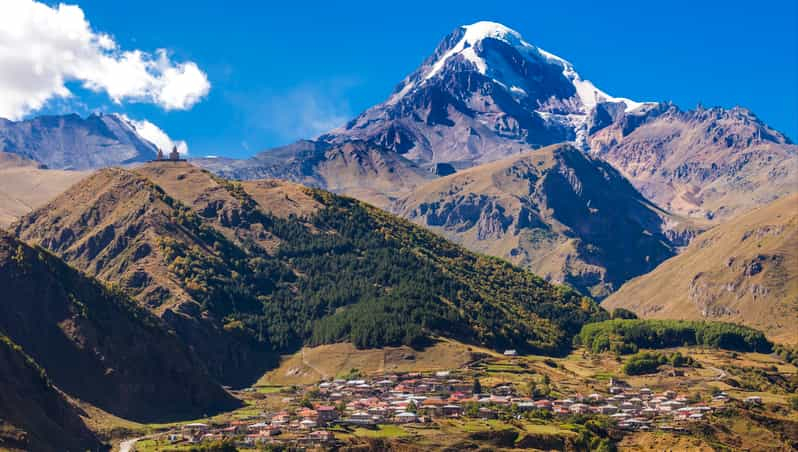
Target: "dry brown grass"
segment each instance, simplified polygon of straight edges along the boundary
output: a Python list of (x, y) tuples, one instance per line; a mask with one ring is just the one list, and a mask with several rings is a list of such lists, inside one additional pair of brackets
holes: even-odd
[[(653, 271), (630, 281), (602, 303), (607, 310), (622, 307), (633, 310), (642, 317), (664, 319), (708, 319), (736, 322), (762, 330), (773, 340), (788, 343), (798, 343), (798, 232), (798, 193), (785, 197), (767, 206), (750, 212), (708, 231), (696, 238), (685, 251), (663, 263)], [(758, 261), (762, 269), (754, 274), (750, 270), (752, 261)]]
[(262, 385), (281, 385), (313, 383), (325, 379), (332, 378), (356, 369), (366, 374), (374, 374), (394, 372), (415, 372), (454, 369), (460, 368), (474, 358), (473, 353), (492, 353), (478, 347), (473, 347), (454, 341), (442, 339), (426, 349), (418, 351), (407, 347), (387, 347), (383, 349), (373, 349), (359, 350), (349, 343), (343, 343), (304, 348), (295, 354), (284, 357), (279, 367), (267, 373), (257, 384)]
[(255, 180), (253, 181), (246, 181), (242, 183), (246, 191), (258, 204), (263, 210), (281, 218), (286, 218), (291, 215), (299, 217), (308, 217), (315, 213), (322, 205), (310, 196), (306, 188), (298, 184), (277, 180)]
[(91, 172), (81, 171), (69, 171), (40, 169), (34, 163), (23, 160), (14, 155), (0, 152), (0, 227), (7, 227), (22, 216), (43, 205), (75, 183), (88, 176)]
[(618, 451), (652, 451), (671, 452), (682, 451), (711, 452), (717, 450), (701, 439), (683, 435), (659, 432), (637, 432), (626, 436), (618, 445)]
[[(584, 156), (582, 152), (568, 145), (557, 144), (474, 167), (428, 182), (394, 203), (393, 211), (473, 251), (503, 258), (554, 282), (565, 282), (597, 298), (605, 297), (624, 281), (671, 255), (670, 251), (658, 241), (651, 242), (651, 233), (658, 233), (661, 226), (686, 229), (685, 220), (675, 217), (646, 204), (637, 192), (620, 177), (602, 177), (602, 165)], [(624, 230), (618, 234), (630, 245), (619, 250), (618, 240), (604, 240), (600, 231), (607, 228)], [(562, 187), (561, 174), (567, 173), (575, 192)], [(582, 191), (591, 193), (591, 201), (584, 203), (573, 195)], [(625, 259), (616, 259), (621, 253)], [(600, 251), (585, 251), (594, 248)]]

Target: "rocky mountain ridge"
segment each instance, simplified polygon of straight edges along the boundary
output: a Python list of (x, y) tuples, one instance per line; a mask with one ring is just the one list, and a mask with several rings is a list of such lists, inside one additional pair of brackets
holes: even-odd
[(597, 125), (589, 138), (591, 155), (605, 160), (614, 166), (649, 199), (667, 210), (677, 214), (714, 221), (728, 219), (747, 210), (767, 204), (781, 196), (798, 191), (798, 148), (784, 135), (768, 126), (747, 109), (736, 107), (731, 109), (699, 107), (695, 110), (683, 111), (672, 105), (662, 104), (657, 109), (620, 115), (613, 123)]
[(42, 164), (52, 169), (84, 170), (151, 160), (156, 157), (157, 149), (155, 145), (140, 135), (133, 124), (121, 115), (113, 114), (92, 114), (84, 118), (76, 114), (41, 116), (21, 121), (11, 121), (0, 118), (0, 151), (15, 154)]
[(479, 252), (500, 256), (525, 267), (549, 280), (570, 285), (599, 299), (609, 294), (628, 279), (651, 270), (659, 263), (674, 254), (679, 243), (670, 227), (691, 228), (689, 222), (671, 216), (646, 200), (613, 168), (605, 162), (589, 157), (572, 145), (555, 145), (466, 170), (429, 182), (395, 203), (398, 214)]
[[(609, 162), (647, 198), (673, 214), (710, 222), (726, 219), (798, 189), (798, 149), (787, 137), (766, 125), (749, 111), (739, 107), (684, 110), (666, 102), (638, 102), (606, 94), (578, 74), (571, 63), (525, 41), (518, 32), (494, 22), (479, 22), (457, 28), (443, 39), (431, 55), (398, 85), (386, 101), (371, 107), (344, 126), (316, 138), (262, 153), (245, 160), (201, 160), (196, 163), (227, 177), (246, 179), (265, 176), (287, 179), (359, 197), (385, 208), (430, 179), (556, 143), (570, 142), (594, 156)], [(348, 143), (358, 143), (379, 154), (383, 171), (374, 171), (373, 159), (349, 159), (346, 166), (328, 164), (323, 150), (340, 148)], [(329, 175), (338, 172), (346, 175), (346, 184)]]

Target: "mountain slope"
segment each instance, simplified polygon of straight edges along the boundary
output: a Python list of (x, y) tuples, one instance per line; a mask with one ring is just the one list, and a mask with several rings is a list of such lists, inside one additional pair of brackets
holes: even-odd
[(798, 330), (795, 323), (798, 314), (798, 207), (798, 193), (784, 197), (766, 206), (741, 215), (698, 236), (683, 253), (666, 261), (650, 273), (631, 280), (601, 304), (608, 309), (621, 307), (635, 311), (640, 317), (687, 319), (707, 319), (737, 322), (760, 329), (776, 340), (794, 343), (798, 342)]
[(141, 137), (131, 123), (121, 116), (113, 114), (93, 114), (83, 119), (75, 114), (56, 116), (43, 116), (16, 122), (0, 118), (0, 151), (17, 154), (24, 158), (33, 160), (53, 169), (65, 169), (82, 170), (150, 160), (156, 157), (157, 151), (155, 145)]
[(3, 232), (0, 236), (0, 286), (4, 287), (0, 311), (0, 332), (24, 348), (25, 352), (44, 368), (58, 387), (71, 395), (121, 417), (142, 421), (168, 419), (172, 416), (195, 416), (236, 406), (238, 402), (208, 377), (204, 367), (188, 349), (154, 317), (135, 305), (124, 295), (109, 290), (66, 265), (57, 258), (44, 251), (31, 248)]
[(43, 452), (101, 450), (107, 449), (84, 424), (77, 411), (51, 383), (46, 374), (21, 348), (0, 333), (0, 415), (0, 450), (30, 450)]
[(604, 297), (630, 278), (649, 271), (674, 254), (674, 247), (666, 236), (675, 220), (648, 202), (608, 164), (588, 157), (571, 145), (555, 145), (499, 161), (471, 168), (426, 184), (394, 205), (399, 214), (470, 248), (485, 253), (504, 257), (550, 280), (566, 283), (596, 297)]
[(385, 206), (394, 198), (434, 176), (400, 155), (377, 144), (359, 141), (352, 141), (334, 145), (325, 142), (305, 140), (280, 148), (260, 153), (248, 160), (238, 161), (227, 159), (203, 159), (193, 161), (223, 177), (245, 179), (280, 178), (308, 186), (321, 188), (338, 193), (344, 193), (380, 206)]
[(34, 162), (22, 158), (15, 154), (0, 152), (0, 227), (7, 227), (17, 219), (42, 205), (65, 190), (80, 179), (87, 176), (88, 172), (76, 171), (46, 170)]
[[(198, 217), (146, 178), (134, 172), (118, 169), (104, 169), (83, 180), (45, 206), (24, 217), (15, 227), (19, 238), (49, 249), (77, 268), (105, 282), (119, 284), (140, 303), (161, 317), (189, 343), (214, 377), (228, 385), (241, 385), (263, 373), (274, 358), (255, 341), (224, 332), (222, 319), (202, 313), (195, 294), (202, 290), (180, 279), (175, 274), (181, 261), (175, 262), (169, 246), (177, 243), (188, 250), (211, 253), (217, 241), (227, 246), (225, 250), (235, 249), (225, 238), (214, 230), (201, 224)], [(204, 263), (228, 277), (232, 274), (235, 263), (216, 259)], [(234, 211), (224, 221), (234, 221), (238, 214)], [(230, 261), (241, 251), (230, 251)], [(215, 294), (203, 292), (203, 297), (212, 298)], [(228, 195), (226, 201), (236, 201)]]
[(729, 110), (718, 108), (681, 111), (673, 106), (664, 105), (646, 114), (629, 114), (618, 119), (615, 123), (595, 131), (590, 138), (592, 154), (609, 162), (633, 183), (646, 197), (669, 211), (682, 215), (708, 219), (725, 220), (752, 208), (766, 204), (785, 194), (798, 191), (798, 146), (793, 145), (787, 137), (769, 127), (749, 111), (738, 107)]
[(83, 181), (46, 207), (24, 218), (15, 229), (20, 236), (51, 249), (77, 267), (131, 290), (140, 302), (147, 304), (202, 354), (202, 336), (173, 320), (179, 315), (216, 327), (226, 336), (254, 342), (264, 350), (290, 351), (305, 343), (352, 342), (361, 347), (425, 343), (432, 334), (453, 337), (501, 349), (506, 347), (556, 354), (570, 347), (570, 338), (587, 319), (604, 315), (592, 302), (567, 289), (551, 285), (525, 271), (494, 259), (476, 256), (417, 227), (357, 201), (281, 182), (258, 181), (241, 184), (215, 177), (187, 163), (147, 164), (135, 171), (104, 170)]

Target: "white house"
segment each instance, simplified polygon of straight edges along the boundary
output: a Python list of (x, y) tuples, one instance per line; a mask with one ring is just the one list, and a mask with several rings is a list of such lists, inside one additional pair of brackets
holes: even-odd
[(400, 423), (410, 423), (417, 422), (419, 417), (415, 414), (410, 412), (401, 412), (395, 416), (396, 421)]

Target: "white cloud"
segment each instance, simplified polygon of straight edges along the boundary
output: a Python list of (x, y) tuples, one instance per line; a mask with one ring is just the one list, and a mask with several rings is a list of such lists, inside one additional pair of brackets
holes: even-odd
[(166, 154), (172, 150), (173, 146), (176, 147), (179, 153), (185, 157), (188, 153), (188, 146), (186, 142), (182, 140), (173, 140), (161, 129), (156, 125), (149, 121), (145, 120), (135, 120), (130, 118), (123, 114), (118, 115), (130, 124), (141, 137), (154, 144)]
[(153, 54), (139, 50), (122, 50), (110, 35), (93, 31), (80, 6), (62, 4), (52, 7), (30, 0), (1, 0), (0, 5), (0, 117), (18, 119), (41, 108), (50, 100), (73, 96), (65, 84), (74, 81), (80, 82), (85, 88), (98, 92), (105, 92), (115, 102), (129, 101), (154, 103), (167, 110), (190, 108), (208, 93), (210, 84), (204, 72), (193, 62), (172, 62), (166, 50), (160, 49)]

